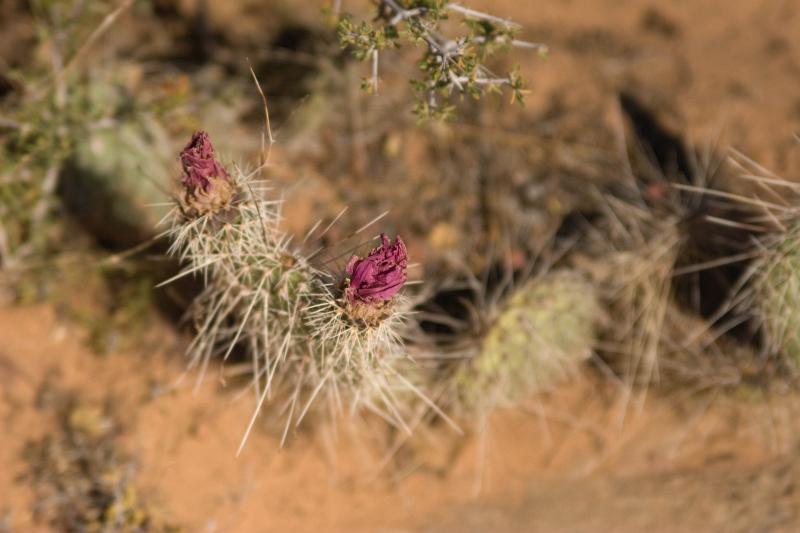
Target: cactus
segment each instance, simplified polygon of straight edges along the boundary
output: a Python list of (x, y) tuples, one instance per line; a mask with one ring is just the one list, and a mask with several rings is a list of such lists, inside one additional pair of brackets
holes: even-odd
[(61, 196), (70, 210), (92, 234), (102, 242), (117, 247), (131, 247), (153, 236), (153, 228), (167, 209), (154, 207), (163, 200), (164, 191), (168, 184), (163, 182), (168, 173), (170, 158), (166, 133), (155, 119), (146, 116), (137, 121), (127, 120), (110, 127), (90, 131), (76, 140), (74, 154), (67, 160), (61, 176)]
[(758, 264), (758, 272), (755, 285), (759, 311), (769, 347), (777, 353), (781, 353), (793, 367), (800, 370), (800, 225), (796, 225), (783, 233), (777, 235), (767, 247), (767, 252)]
[(291, 424), (298, 424), (318, 397), (327, 399), (330, 412), (340, 412), (347, 403), (353, 412), (364, 406), (400, 426), (404, 426), (395, 391), (397, 380), (396, 363), (406, 356), (397, 330), (404, 319), (404, 299), (398, 294), (406, 279), (407, 256), (404, 243), (399, 237), (393, 243), (383, 234), (381, 244), (364, 257), (352, 256), (343, 275), (317, 269), (280, 228), (280, 202), (265, 200), (241, 169), (230, 174), (217, 159), (207, 134), (198, 131), (181, 154), (184, 175), (174, 207), (167, 219), (172, 254), (188, 265), (179, 276), (194, 274), (202, 276), (207, 286), (192, 306), (198, 333), (189, 348), (192, 367), (201, 366), (200, 378), (211, 357), (219, 355), (226, 360), (237, 347), (250, 355), (257, 405), (245, 439), (265, 401), (280, 391), (287, 393), (285, 437)]
[(590, 356), (595, 339), (595, 323), (599, 307), (593, 288), (584, 278), (573, 271), (555, 271), (527, 283), (512, 293), (483, 338), (480, 351), (455, 374), (459, 396), (468, 407), (488, 407), (513, 405), (531, 394), (551, 387), (564, 377), (574, 372), (580, 363)]

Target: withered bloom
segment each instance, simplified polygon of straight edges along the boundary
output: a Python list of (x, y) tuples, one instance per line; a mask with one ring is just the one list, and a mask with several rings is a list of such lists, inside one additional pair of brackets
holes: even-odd
[(402, 239), (398, 236), (393, 244), (385, 234), (381, 234), (381, 245), (375, 248), (364, 258), (353, 256), (347, 264), (344, 296), (351, 309), (362, 307), (383, 307), (384, 303), (392, 299), (403, 286), (407, 278), (406, 270), (408, 261), (406, 247)]
[(213, 179), (228, 179), (228, 174), (216, 158), (213, 146), (207, 133), (203, 131), (196, 131), (179, 156), (184, 170), (183, 185), (190, 189), (201, 188), (206, 191), (210, 190)]
[(216, 158), (213, 146), (207, 133), (203, 131), (196, 131), (180, 155), (184, 175), (181, 181), (184, 187), (183, 194), (184, 206), (187, 213), (195, 216), (218, 211), (228, 206), (233, 196), (233, 189), (229, 175), (222, 165)]

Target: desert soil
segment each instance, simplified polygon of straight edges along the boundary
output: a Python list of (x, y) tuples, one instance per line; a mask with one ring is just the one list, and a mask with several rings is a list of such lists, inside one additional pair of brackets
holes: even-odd
[(168, 521), (190, 531), (460, 532), (465, 531), (794, 531), (800, 523), (800, 494), (795, 483), (800, 472), (794, 458), (799, 447), (794, 433), (800, 401), (794, 394), (772, 399), (737, 399), (722, 395), (675, 398), (653, 393), (647, 400), (626, 398), (588, 376), (536, 403), (530, 410), (498, 413), (489, 419), (486, 432), (460, 437), (448, 430), (408, 446), (414, 451), (382, 468), (384, 447), (341, 422), (335, 441), (324, 428), (294, 432), (285, 448), (279, 448), (279, 432), (263, 428), (253, 432), (242, 455), (234, 456), (253, 404), (220, 385), (215, 370), (196, 392), (192, 378), (183, 379), (182, 341), (166, 326), (155, 335), (151, 351), (98, 356), (87, 348), (84, 329), (61, 319), (50, 305), (0, 310), (0, 360), (3, 390), (0, 412), (5, 444), (0, 448), (0, 492), (7, 531), (47, 531), (32, 519), (33, 492), (24, 477), (29, 465), (20, 459), (28, 444), (55, 430), (52, 413), (36, 405), (47, 388), (78, 391), (84, 401), (114, 398), (124, 433), (119, 445), (136, 459), (136, 486)]
[[(800, 498), (797, 431), (800, 400), (795, 394), (650, 393), (646, 397), (626, 398), (623, 392), (588, 375), (534, 404), (530, 410), (499, 413), (491, 418), (486, 432), (461, 437), (442, 431), (413, 443), (407, 457), (383, 465), (380, 439), (349, 432), (342, 421), (336, 441), (324, 430), (299, 430), (281, 450), (279, 432), (261, 428), (253, 433), (241, 457), (235, 454), (253, 404), (222, 384), (217, 367), (195, 392), (194, 375), (182, 376), (185, 339), (164, 325), (138, 347), (100, 357), (87, 347), (86, 332), (49, 305), (0, 309), (0, 531), (47, 531), (32, 515), (33, 492), (22, 476), (26, 467), (20, 456), (30, 441), (55, 430), (51, 415), (36, 406), (43, 387), (71, 388), (92, 399), (112, 396), (122, 402), (123, 447), (137, 459), (136, 481), (171, 521), (190, 531), (249, 532), (272, 531), (358, 532), (567, 531), (800, 531)], [(701, 0), (661, 3), (648, 0), (614, 0), (538, 2), (472, 0), (469, 5), (518, 20), (532, 39), (548, 42), (553, 50), (547, 62), (532, 61), (523, 68), (534, 85), (526, 112), (541, 117), (557, 103), (569, 116), (593, 112), (615, 132), (620, 118), (616, 97), (621, 90), (636, 92), (693, 143), (736, 147), (786, 177), (800, 177), (800, 150), (791, 136), (800, 130), (800, 5), (794, 0)]]

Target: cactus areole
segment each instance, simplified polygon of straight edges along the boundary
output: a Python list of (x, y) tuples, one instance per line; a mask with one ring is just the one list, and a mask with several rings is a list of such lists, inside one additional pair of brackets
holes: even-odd
[(391, 301), (407, 280), (406, 270), (408, 261), (406, 245), (398, 235), (393, 244), (385, 234), (381, 234), (381, 245), (373, 249), (366, 257), (362, 258), (354, 255), (347, 264), (345, 271), (346, 276), (343, 283), (343, 296), (346, 307), (351, 318), (371, 325), (378, 323), (384, 318)]

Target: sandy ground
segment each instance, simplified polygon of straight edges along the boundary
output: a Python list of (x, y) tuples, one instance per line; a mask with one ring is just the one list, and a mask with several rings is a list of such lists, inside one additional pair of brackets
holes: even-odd
[(800, 399), (793, 396), (758, 401), (705, 396), (680, 401), (654, 394), (644, 403), (632, 402), (623, 411), (619, 398), (587, 377), (544, 400), (531, 412), (503, 412), (491, 418), (486, 434), (461, 437), (447, 431), (435, 436), (436, 448), (453, 450), (451, 462), (420, 443), (406, 460), (379, 470), (381, 448), (363, 436), (350, 435), (343, 421), (336, 442), (324, 430), (299, 431), (282, 450), (276, 433), (264, 428), (254, 432), (240, 458), (234, 455), (252, 406), (248, 399), (236, 401), (234, 391), (223, 387), (212, 377), (194, 393), (192, 380), (181, 380), (180, 343), (165, 327), (159, 348), (149, 353), (121, 353), (100, 358), (86, 349), (80, 330), (60, 320), (49, 306), (0, 310), (0, 360), (3, 370), (2, 420), (4, 444), (0, 449), (0, 492), (9, 531), (36, 531), (29, 510), (33, 500), (29, 485), (19, 479), (26, 467), (20, 456), (29, 441), (53, 430), (52, 416), (35, 406), (43, 386), (78, 390), (83, 398), (115, 397), (120, 403), (120, 419), (125, 428), (122, 446), (137, 459), (136, 483), (171, 521), (190, 531), (248, 532), (253, 531), (643, 531), (793, 531), (800, 525), (800, 496), (795, 485), (799, 469), (792, 459), (799, 448), (794, 431)]
[(663, 114), (666, 121), (696, 144), (717, 143), (719, 147), (731, 146), (744, 151), (766, 166), (788, 177), (800, 175), (800, 155), (793, 137), (800, 129), (800, 101), (796, 88), (800, 78), (800, 46), (795, 38), (800, 22), (800, 5), (791, 0), (752, 1), (740, 0), (728, 3), (724, 9), (715, 0), (695, 0), (670, 3), (641, 0), (575, 0), (560, 2), (497, 2), (477, 0), (473, 6), (514, 18), (524, 26), (531, 39), (548, 43), (553, 49), (548, 63), (526, 62), (528, 76), (535, 88), (530, 95), (533, 108), (558, 97), (572, 113), (585, 112), (599, 101), (611, 102), (619, 91), (631, 91)]

